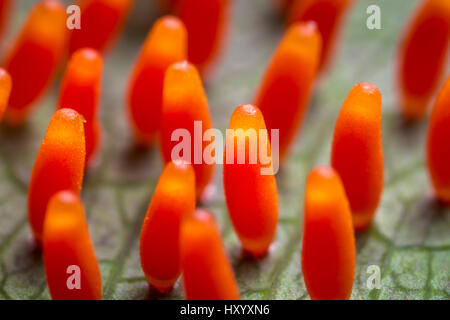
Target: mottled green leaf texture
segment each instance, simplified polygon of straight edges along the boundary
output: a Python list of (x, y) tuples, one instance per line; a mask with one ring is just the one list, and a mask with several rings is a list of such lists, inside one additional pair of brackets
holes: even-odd
[[(373, 82), (383, 94), (383, 138), (385, 157), (385, 190), (374, 223), (366, 232), (357, 235), (357, 268), (352, 299), (448, 299), (450, 295), (449, 275), (450, 265), (450, 210), (438, 206), (433, 199), (424, 159), (424, 145), (427, 120), (412, 126), (405, 125), (400, 119), (396, 100), (395, 77), (397, 44), (405, 23), (418, 1), (414, 0), (358, 0), (344, 28), (332, 69), (320, 82), (315, 91), (308, 114), (292, 155), (277, 177), (279, 193), (280, 219), (275, 243), (268, 256), (259, 262), (242, 258), (240, 246), (229, 220), (223, 194), (221, 167), (217, 170), (215, 197), (207, 206), (217, 218), (237, 279), (243, 299), (309, 299), (301, 272), (300, 256), (302, 233), (304, 188), (306, 175), (314, 166), (329, 163), (330, 146), (335, 120), (347, 94), (354, 84), (363, 81)], [(130, 72), (146, 34), (159, 13), (151, 1), (139, 0), (124, 33), (106, 60), (101, 109), (101, 121), (104, 127), (104, 143), (97, 165), (87, 174), (82, 194), (91, 234), (102, 272), (105, 299), (184, 299), (182, 282), (178, 281), (173, 291), (168, 296), (159, 296), (148, 288), (139, 260), (139, 234), (145, 213), (162, 168), (158, 148), (148, 152), (136, 151), (131, 138), (125, 106), (125, 93)], [(39, 105), (26, 127), (19, 131), (0, 130), (0, 299), (49, 299), (41, 254), (33, 248), (30, 229), (27, 222), (26, 197), (31, 170), (51, 115), (55, 108), (59, 80)], [(235, 0), (228, 45), (218, 70), (205, 86), (215, 127), (224, 130), (235, 107), (244, 103), (251, 103), (262, 74), (282, 34), (283, 22), (272, 0)], [(23, 22), (34, 1), (19, 1), (3, 49)], [(375, 3), (381, 7), (382, 30), (370, 30), (366, 27), (367, 7)], [(379, 266), (381, 273), (381, 289), (371, 289), (366, 285), (370, 274), (368, 266)]]

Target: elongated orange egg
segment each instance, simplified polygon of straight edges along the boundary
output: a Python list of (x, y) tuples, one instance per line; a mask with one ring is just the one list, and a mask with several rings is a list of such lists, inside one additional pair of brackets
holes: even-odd
[(381, 93), (374, 85), (367, 83), (360, 83), (352, 88), (339, 114), (334, 131), (331, 156), (331, 164), (341, 177), (350, 205), (353, 218), (353, 224), (356, 230), (360, 231), (368, 227), (374, 216), (381, 197), (384, 181), (384, 162), (382, 142), (381, 113), (381, 104), (382, 100)]
[(170, 290), (178, 278), (181, 272), (180, 257), (180, 229), (183, 219), (188, 215), (192, 214), (195, 209), (196, 202), (195, 189), (195, 175), (191, 165), (180, 160), (170, 162), (166, 165), (157, 185), (155, 190), (146, 215), (141, 232), (140, 239), (140, 252), (141, 264), (148, 282), (161, 292), (166, 293)]
[(11, 78), (9, 74), (5, 69), (1, 68), (0, 69), (0, 121), (2, 120), (6, 110), (8, 106), (9, 98), (11, 93), (12, 87), (12, 82)]
[(356, 256), (355, 241), (350, 210), (343, 186), (338, 174), (331, 167), (317, 167), (309, 173), (306, 184), (304, 213), (303, 237), (301, 258), (303, 277), (310, 297), (314, 300), (340, 300), (349, 299), (351, 295), (355, 272)]
[(80, 28), (75, 28), (71, 31), (69, 43), (69, 53), (72, 54), (79, 49), (87, 47), (95, 49), (100, 52), (103, 53), (109, 49), (118, 36), (129, 14), (134, 3), (134, 0), (79, 0), (78, 5), (81, 11), (80, 20)]
[(301, 127), (315, 82), (320, 57), (321, 43), (320, 35), (314, 22), (294, 24), (289, 28), (275, 52), (263, 78), (256, 96), (255, 103), (263, 113), (267, 128), (270, 133), (272, 129), (279, 129), (279, 141), (280, 163), (284, 161)]
[(257, 107), (250, 105), (241, 105), (234, 112), (231, 118), (227, 134), (225, 147), (223, 173), (225, 195), (228, 209), (233, 225), (245, 251), (255, 256), (261, 256), (266, 253), (275, 236), (278, 223), (278, 201), (277, 188), (272, 165), (272, 154), (268, 135), (262, 113)]
[(449, 55), (450, 39), (450, 1), (446, 0), (422, 0), (417, 10), (414, 14), (405, 31), (400, 43), (398, 58), (398, 68), (397, 77), (399, 93), (399, 105), (404, 117), (410, 121), (416, 121), (422, 118), (426, 114), (429, 103), (439, 86), (446, 67)]
[(86, 144), (86, 164), (89, 165), (94, 161), (100, 145), (102, 136), (101, 127), (98, 117), (99, 102), (101, 90), (101, 82), (103, 66), (103, 60), (99, 53), (93, 49), (86, 48), (76, 51), (72, 56), (65, 72), (60, 90), (58, 108), (71, 108), (81, 114), (85, 120), (84, 124)]
[(60, 191), (50, 198), (44, 223), (43, 240), (43, 256), (48, 287), (53, 300), (99, 300), (102, 296), (102, 281), (99, 267), (90, 237), (87, 223), (82, 203), (78, 195), (71, 191)]
[(184, 61), (187, 56), (187, 33), (183, 24), (179, 19), (172, 16), (166, 16), (161, 18), (155, 23), (148, 36), (135, 65), (130, 81), (128, 92), (128, 110), (135, 137), (138, 144), (145, 146), (151, 145), (157, 139), (160, 128), (164, 77), (166, 69), (172, 64), (179, 61)]
[(28, 218), (33, 233), (37, 241), (41, 244), (42, 238), (43, 226), (48, 203), (49, 199), (57, 192), (63, 190), (68, 190), (72, 191), (76, 194), (80, 194), (84, 173), (84, 168), (86, 152), (83, 119), (79, 113), (71, 109), (59, 109), (52, 117), (35, 161), (28, 190)]
[(181, 261), (186, 299), (193, 300), (239, 300), (239, 290), (230, 263), (228, 259), (223, 245), (218, 227), (212, 215), (208, 212), (198, 208), (194, 213), (186, 217), (181, 229)]
[(439, 94), (434, 105), (431, 116), (428, 130), (426, 150), (428, 168), (431, 179), (437, 198), (445, 203), (450, 204), (450, 150), (449, 146), (450, 136), (450, 77), (448, 77)]
[(17, 39), (11, 49), (7, 54), (3, 66), (8, 71), (11, 76), (13, 84), (8, 109), (5, 116), (5, 121), (10, 125), (15, 126), (23, 124), (27, 118), (31, 107), (46, 90), (52, 82), (55, 73), (64, 55), (64, 51), (67, 35), (65, 7), (57, 0), (44, 0), (38, 2), (34, 7), (31, 12)]
[(161, 133), (161, 149), (163, 157), (166, 163), (172, 160), (182, 159), (192, 164), (195, 172), (196, 180), (196, 194), (198, 201), (202, 198), (206, 187), (211, 183), (215, 169), (214, 162), (205, 161), (204, 157), (205, 149), (209, 147), (211, 143), (203, 139), (205, 132), (212, 128), (212, 123), (207, 100), (203, 87), (201, 79), (195, 67), (186, 61), (172, 64), (167, 70), (164, 81), (162, 122)]

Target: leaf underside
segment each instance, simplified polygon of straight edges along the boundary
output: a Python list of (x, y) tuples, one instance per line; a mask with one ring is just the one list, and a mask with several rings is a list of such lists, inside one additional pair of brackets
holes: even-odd
[[(385, 161), (385, 188), (381, 204), (371, 228), (357, 236), (357, 267), (352, 299), (449, 299), (450, 241), (450, 210), (438, 206), (433, 199), (424, 163), (424, 142), (427, 121), (411, 126), (405, 125), (399, 117), (395, 91), (395, 60), (397, 44), (407, 18), (418, 1), (374, 1), (382, 8), (382, 30), (367, 30), (366, 25), (366, 9), (373, 1), (359, 0), (348, 19), (332, 69), (317, 86), (300, 136), (288, 162), (278, 175), (280, 218), (276, 240), (268, 256), (260, 262), (242, 258), (240, 246), (229, 221), (224, 201), (220, 166), (217, 177), (215, 198), (207, 206), (217, 217), (228, 253), (232, 262), (243, 299), (309, 299), (302, 276), (300, 261), (304, 187), (306, 175), (314, 166), (328, 163), (333, 126), (340, 108), (347, 94), (354, 84), (365, 81), (374, 83), (383, 93), (383, 130)], [(105, 299), (184, 299), (182, 284), (179, 280), (168, 296), (161, 296), (148, 289), (139, 261), (139, 233), (146, 209), (162, 168), (159, 152), (156, 147), (148, 152), (136, 151), (133, 147), (125, 109), (125, 92), (131, 68), (147, 32), (159, 12), (147, 2), (138, 0), (138, 5), (117, 45), (106, 60), (101, 111), (101, 120), (104, 127), (104, 145), (97, 164), (86, 176), (83, 197), (91, 234), (102, 272)], [(14, 132), (2, 129), (0, 140), (0, 299), (49, 299), (41, 255), (34, 250), (27, 221), (26, 200), (27, 187), (33, 163), (56, 103), (59, 79), (51, 91), (36, 107), (36, 112), (25, 129)], [(206, 87), (215, 127), (225, 130), (234, 107), (251, 102), (261, 76), (283, 32), (282, 21), (270, 0), (236, 0), (228, 45), (218, 70)], [(6, 44), (15, 36), (33, 2), (23, 1), (18, 3)], [(379, 265), (382, 274), (381, 289), (368, 289), (366, 282), (370, 275), (366, 269), (371, 265)]]

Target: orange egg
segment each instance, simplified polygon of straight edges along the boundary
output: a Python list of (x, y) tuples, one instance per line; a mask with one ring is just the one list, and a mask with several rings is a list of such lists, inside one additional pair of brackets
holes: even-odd
[(229, 24), (229, 17), (232, 0), (176, 0), (175, 12), (185, 24), (189, 35), (188, 40), (188, 60), (196, 66), (202, 75), (208, 77), (211, 73), (213, 68), (216, 64), (219, 56), (221, 54)]
[(63, 78), (59, 94), (58, 108), (70, 108), (75, 110), (82, 115), (85, 121), (84, 124), (86, 143), (86, 161), (87, 165), (92, 164), (101, 143), (101, 125), (98, 119), (98, 114), (103, 64), (103, 60), (99, 53), (93, 49), (85, 48), (77, 51), (73, 54), (69, 62)]
[(83, 119), (79, 113), (71, 109), (60, 109), (54, 113), (50, 121), (48, 128), (35, 161), (31, 176), (28, 192), (28, 218), (33, 234), (38, 242), (42, 241), (43, 226), (48, 203), (49, 199), (57, 192), (63, 190), (69, 190), (78, 195), (81, 189), (84, 173), (84, 167), (86, 154), (85, 147), (85, 141)]
[(426, 114), (429, 103), (439, 86), (446, 66), (449, 55), (450, 37), (450, 1), (446, 0), (423, 0), (411, 19), (402, 37), (399, 50), (398, 59), (398, 67), (397, 78), (399, 91), (399, 105), (404, 116), (407, 120), (414, 121), (421, 119)]
[(384, 162), (382, 142), (381, 113), (381, 93), (374, 85), (367, 83), (360, 83), (352, 88), (340, 112), (336, 123), (332, 145), (331, 164), (341, 177), (350, 205), (353, 218), (353, 225), (357, 231), (367, 228), (373, 219), (381, 197), (384, 181)]
[(440, 91), (433, 108), (430, 120), (428, 132), (426, 149), (428, 169), (435, 192), (438, 199), (450, 205), (450, 150), (449, 146), (450, 136), (450, 76), (447, 80)]
[(177, 18), (170, 16), (166, 16), (157, 20), (146, 39), (145, 43), (137, 60), (130, 80), (128, 92), (128, 110), (137, 143), (141, 145), (146, 146), (153, 144), (157, 138), (159, 133), (161, 121), (164, 75), (167, 68), (172, 64), (176, 62), (185, 60), (187, 56), (187, 34), (183, 23)]
[(65, 7), (57, 0), (44, 0), (37, 3), (32, 10), (27, 20), (14, 44), (6, 55), (6, 59), (3, 63), (4, 68), (8, 71), (12, 79), (13, 85), (9, 102), (9, 106), (5, 116), (5, 121), (10, 125), (15, 126), (23, 124), (27, 118), (31, 107), (43, 94), (52, 82), (55, 73), (64, 55), (67, 35)]
[(278, 223), (278, 199), (276, 183), (273, 170), (272, 156), (269, 139), (262, 113), (258, 108), (251, 105), (241, 105), (234, 112), (231, 118), (229, 128), (226, 139), (223, 171), (224, 187), (227, 206), (233, 225), (245, 251), (255, 256), (261, 256), (266, 253), (275, 236)]
[(204, 210), (199, 209), (186, 218), (182, 225), (181, 234), (181, 261), (186, 299), (193, 300), (239, 300), (239, 291), (235, 279), (234, 274), (222, 243), (219, 230), (214, 219), (210, 213)]
[(318, 167), (311, 171), (307, 178), (305, 196), (302, 252), (301, 257), (303, 277), (310, 297), (314, 300), (342, 300), (350, 298), (355, 275), (356, 253), (351, 213), (344, 189), (338, 174), (331, 167)]
[(255, 105), (259, 107), (263, 114), (269, 133), (273, 129), (279, 129), (279, 144), (280, 164), (284, 161), (301, 127), (315, 82), (320, 57), (321, 45), (320, 35), (314, 23), (298, 23), (292, 25), (287, 31), (273, 56), (260, 85), (259, 91), (257, 92)]
[(320, 64), (320, 69), (322, 70), (326, 68), (329, 64), (333, 54), (343, 21), (353, 2), (353, 0), (295, 0), (291, 5), (288, 17), (289, 23), (304, 21), (312, 21), (316, 23), (321, 35), (323, 43), (323, 49), (321, 53)]
[[(205, 132), (212, 128), (212, 123), (207, 100), (203, 87), (201, 79), (195, 67), (186, 61), (174, 64), (167, 69), (164, 82), (162, 123), (161, 132), (161, 149), (163, 157), (166, 163), (172, 160), (182, 159), (192, 164), (195, 172), (196, 182), (196, 193), (198, 201), (203, 198), (205, 189), (212, 181), (214, 175), (215, 167), (213, 162), (205, 161), (203, 157), (205, 150), (211, 143), (203, 139)], [(177, 152), (180, 143), (187, 148), (182, 148), (182, 152)], [(177, 137), (178, 132), (189, 136), (183, 137)]]
[(77, 194), (71, 191), (60, 191), (51, 197), (47, 210), (43, 232), (43, 256), (48, 287), (52, 298), (56, 300), (99, 300), (102, 296), (102, 282), (99, 267), (90, 237), (82, 203)]
[(148, 282), (160, 291), (164, 293), (168, 292), (172, 287), (178, 278), (181, 272), (180, 257), (180, 227), (184, 218), (195, 210), (196, 201), (195, 190), (195, 175), (191, 165), (182, 161), (174, 161), (168, 163), (165, 167), (154, 192), (152, 199), (148, 208), (141, 232), (140, 239), (140, 252), (141, 264)]
[(6, 110), (8, 106), (9, 98), (11, 93), (12, 87), (12, 82), (11, 78), (9, 74), (5, 69), (1, 68), (0, 69), (0, 121), (2, 120)]

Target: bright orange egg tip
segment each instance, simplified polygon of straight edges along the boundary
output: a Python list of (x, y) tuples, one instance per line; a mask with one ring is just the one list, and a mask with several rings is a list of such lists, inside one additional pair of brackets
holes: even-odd
[[(272, 156), (270, 144), (263, 116), (260, 110), (252, 105), (241, 105), (233, 112), (228, 129), (232, 134), (227, 133), (224, 156), (223, 177), (226, 202), (232, 223), (241, 242), (244, 252), (256, 258), (260, 258), (267, 254), (270, 245), (274, 239), (278, 223), (278, 194), (272, 166)], [(240, 157), (243, 150), (246, 157)], [(253, 148), (252, 144), (256, 144), (258, 148)], [(256, 155), (249, 154), (257, 151)]]
[(381, 197), (384, 181), (384, 160), (382, 143), (381, 108), (382, 97), (377, 87), (369, 83), (359, 83), (353, 87), (346, 99), (337, 119), (333, 137), (331, 157), (331, 165), (339, 174), (342, 180), (351, 209), (355, 230), (361, 231), (367, 228), (373, 219)]
[(184, 24), (177, 18), (173, 16), (165, 16), (157, 20), (149, 33), (142, 49), (136, 62), (129, 82), (128, 97), (128, 109), (129, 117), (134, 133), (136, 143), (144, 147), (152, 146), (156, 141), (160, 130), (161, 120), (164, 76), (167, 68), (172, 64), (176, 62), (185, 60), (187, 56), (187, 33)]
[(63, 190), (72, 190), (76, 195), (80, 193), (84, 174), (85, 154), (86, 156), (83, 118), (79, 113), (71, 109), (59, 109), (54, 114), (51, 119), (47, 130), (34, 164), (29, 185), (28, 194), (28, 218), (34, 236), (39, 243), (42, 241), (42, 231), (47, 207), (49, 199), (57, 192)]
[(349, 299), (351, 295), (355, 272), (356, 262), (356, 252), (351, 213), (343, 185), (337, 172), (330, 167), (323, 166), (314, 168), (309, 174), (306, 182), (302, 249), (301, 258), (303, 275), (308, 292), (312, 300), (340, 300)]
[(67, 66), (66, 72), (69, 72), (73, 77), (81, 82), (85, 81), (88, 82), (96, 82), (99, 74), (101, 74), (103, 67), (103, 60), (100, 54), (97, 50), (90, 48), (81, 48), (73, 53), (69, 62)]
[(81, 200), (75, 192), (63, 190), (57, 193), (50, 198), (45, 219), (43, 231), (43, 256), (46, 274), (47, 282), (52, 299), (63, 300), (97, 300), (102, 298), (102, 288), (100, 271), (91, 240)]
[(255, 104), (262, 110), (269, 133), (272, 129), (279, 130), (279, 145), (280, 165), (284, 162), (301, 128), (307, 109), (316, 78), (320, 59), (321, 45), (321, 36), (314, 22), (298, 22), (289, 27), (275, 52), (263, 77), (255, 99)]
[(221, 239), (219, 230), (214, 218), (210, 213), (202, 209), (198, 209), (192, 214), (187, 216), (182, 225), (180, 241), (181, 253), (181, 262), (183, 273), (183, 280), (186, 299), (193, 300), (239, 300), (239, 290), (235, 279), (234, 274)]
[(195, 208), (196, 203), (195, 186), (195, 174), (193, 168), (189, 163), (182, 161), (170, 161), (165, 167), (161, 175), (148, 208), (141, 232), (140, 239), (140, 251), (141, 265), (149, 284), (164, 294), (169, 292), (177, 280), (181, 272), (180, 257), (180, 228), (186, 216), (192, 214)]
[[(207, 99), (200, 76), (195, 66), (186, 61), (173, 63), (167, 70), (164, 78), (163, 105), (161, 123), (161, 151), (163, 159), (166, 163), (172, 160), (177, 160), (181, 159), (193, 164), (196, 178), (196, 195), (198, 201), (203, 198), (205, 191), (212, 182), (215, 172), (215, 167), (214, 163), (207, 163), (203, 157), (206, 148), (211, 144), (203, 139), (206, 131), (213, 128), (212, 122)], [(173, 139), (173, 134), (182, 133), (187, 136), (179, 140)], [(194, 141), (196, 135), (200, 137), (202, 141)]]
[(12, 82), (11, 77), (6, 69), (0, 68), (0, 121), (2, 120), (6, 110), (7, 109), (12, 88)]
[(101, 91), (101, 85), (103, 66), (103, 59), (97, 50), (89, 48), (82, 48), (75, 52), (70, 59), (64, 74), (59, 94), (58, 108), (63, 108), (67, 107), (75, 110), (83, 116), (84, 120), (86, 147), (86, 161), (87, 167), (91, 165), (95, 159), (101, 144), (102, 132), (98, 117), (99, 102)]

